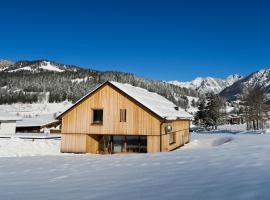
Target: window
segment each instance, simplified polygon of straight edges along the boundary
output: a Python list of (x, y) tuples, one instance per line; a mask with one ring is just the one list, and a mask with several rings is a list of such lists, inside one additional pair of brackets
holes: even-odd
[(120, 109), (120, 122), (126, 122), (126, 109)]
[(124, 136), (113, 136), (113, 153), (117, 153), (126, 152), (126, 137)]
[(126, 136), (127, 148), (127, 152), (132, 153), (138, 152), (143, 153), (147, 153), (147, 137), (145, 136)]
[(169, 144), (172, 144), (176, 142), (176, 134), (174, 133), (170, 133), (169, 136)]
[(93, 123), (96, 124), (102, 124), (103, 122), (103, 110), (101, 109), (97, 109), (93, 110)]

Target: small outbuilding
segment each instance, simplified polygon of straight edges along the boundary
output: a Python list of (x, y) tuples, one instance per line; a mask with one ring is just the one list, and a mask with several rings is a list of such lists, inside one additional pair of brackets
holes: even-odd
[(61, 152), (84, 153), (145, 153), (170, 151), (178, 148), (189, 142), (190, 138), (189, 127), (192, 116), (165, 98), (157, 94), (141, 88), (126, 84), (108, 81), (98, 86), (81, 99), (70, 108), (57, 117), (63, 122), (61, 132), (62, 136), (61, 143)]
[(55, 119), (56, 115), (54, 114), (44, 114), (46, 115), (41, 115), (29, 118), (24, 118), (16, 124), (16, 132), (19, 133), (43, 133), (47, 131), (51, 132), (60, 133), (60, 128), (59, 130), (60, 125), (59, 120)]
[(21, 120), (21, 118), (15, 115), (7, 113), (1, 112), (0, 113), (0, 135), (4, 135), (15, 134), (16, 132), (16, 122)]

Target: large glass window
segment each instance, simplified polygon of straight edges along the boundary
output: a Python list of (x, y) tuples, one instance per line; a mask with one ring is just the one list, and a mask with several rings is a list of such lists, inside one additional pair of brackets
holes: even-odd
[(126, 152), (126, 140), (125, 136), (113, 136), (113, 152), (116, 153)]
[(147, 136), (140, 136), (140, 148), (139, 152), (142, 153), (147, 153)]
[(127, 152), (131, 152), (129, 153), (135, 152), (139, 152), (140, 145), (139, 142), (139, 136), (128, 136), (126, 137), (127, 143)]
[(102, 153), (121, 153), (125, 152), (130, 153), (147, 153), (147, 136), (115, 136), (109, 135), (107, 136), (101, 136), (99, 142), (99, 151)]
[(103, 110), (101, 109), (97, 109), (93, 110), (93, 123), (96, 124), (102, 124), (103, 122)]

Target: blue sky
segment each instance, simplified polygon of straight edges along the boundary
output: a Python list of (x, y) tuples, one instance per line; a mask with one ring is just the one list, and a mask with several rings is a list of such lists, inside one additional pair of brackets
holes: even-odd
[(244, 75), (262, 68), (267, 68), (270, 64), (270, 4), (266, 1), (219, 1), (165, 0), (161, 1), (157, 0), (101, 0), (97, 1), (77, 0), (56, 1), (44, 0), (0, 0), (1, 5), (0, 20), (0, 58), (4, 59), (17, 60), (47, 59), (66, 64), (72, 64), (102, 70), (114, 70), (134, 73), (137, 75), (151, 79), (188, 81), (198, 76), (211, 76), (223, 78), (232, 73)]

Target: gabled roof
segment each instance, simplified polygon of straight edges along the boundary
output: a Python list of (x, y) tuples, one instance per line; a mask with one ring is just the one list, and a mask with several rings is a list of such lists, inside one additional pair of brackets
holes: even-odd
[(106, 84), (108, 84), (115, 88), (119, 90), (134, 101), (139, 104), (143, 107), (146, 108), (160, 118), (169, 120), (182, 119), (191, 119), (193, 115), (191, 115), (180, 108), (176, 109), (177, 106), (173, 103), (160, 95), (156, 93), (150, 92), (148, 90), (138, 87), (133, 86), (129, 84), (125, 84), (117, 82), (109, 81), (98, 86), (78, 101), (72, 106), (68, 109), (59, 115), (58, 118), (60, 118), (67, 112), (86, 99), (92, 94), (100, 88)]

